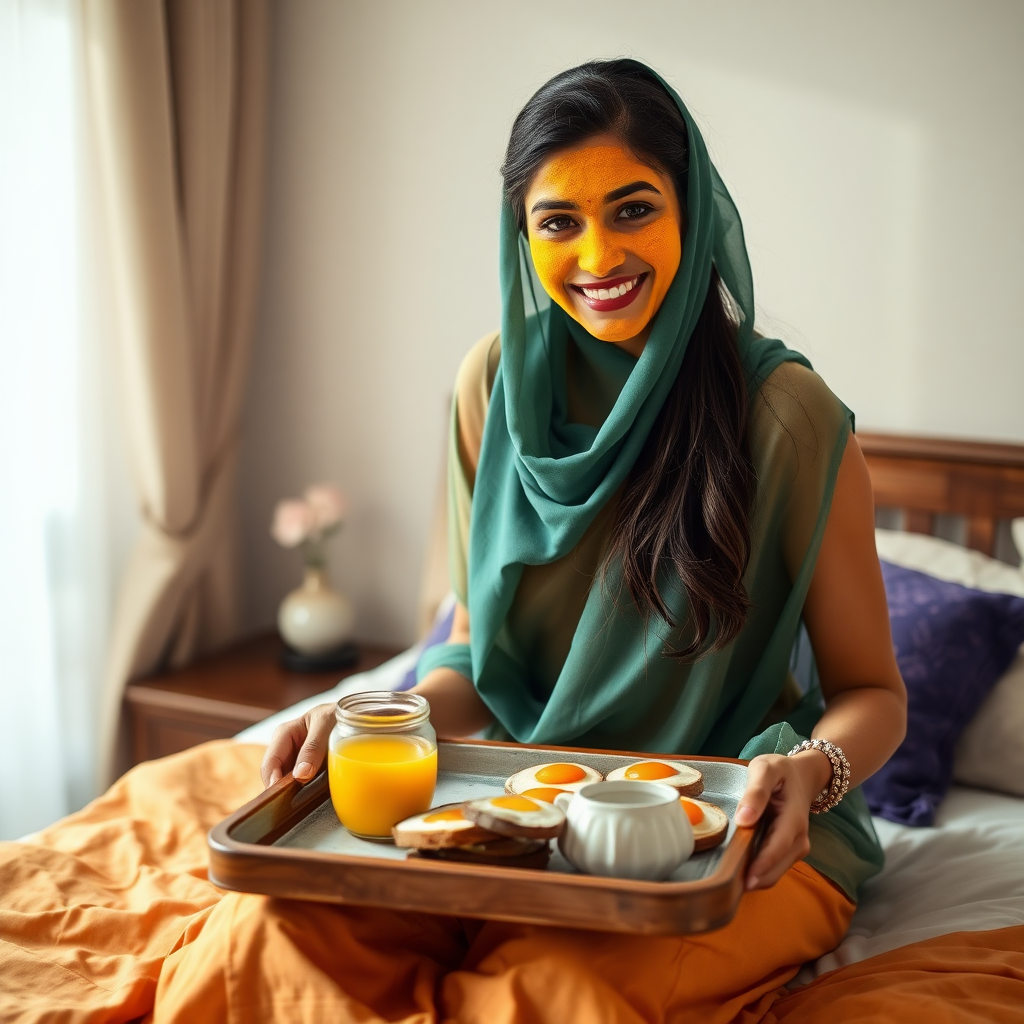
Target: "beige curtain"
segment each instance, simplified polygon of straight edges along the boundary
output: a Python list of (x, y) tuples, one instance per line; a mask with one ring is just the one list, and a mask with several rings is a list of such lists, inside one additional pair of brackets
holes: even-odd
[(110, 649), (104, 711), (106, 777), (122, 766), (117, 740), (125, 682), (167, 663), (178, 664), (233, 637), (237, 627), (234, 488), (240, 411), (253, 317), (258, 268), (263, 175), (268, 33), (266, 0), (85, 0), (82, 9), (85, 65), (105, 242), (111, 267), (117, 361), (120, 365), (123, 417), (143, 521), (142, 532), (121, 585)]

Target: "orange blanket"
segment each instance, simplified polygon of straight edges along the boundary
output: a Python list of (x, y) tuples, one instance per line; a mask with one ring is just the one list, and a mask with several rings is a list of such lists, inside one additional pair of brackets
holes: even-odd
[(206, 881), (206, 829), (258, 792), (260, 748), (223, 741), (134, 769), (100, 799), (24, 844), (0, 843), (0, 1021), (258, 1021), (461, 1022), (486, 1024), (635, 1024), (676, 1020), (785, 1022), (911, 1019), (924, 1004), (933, 1020), (973, 1020), (976, 1001), (986, 1020), (1013, 1020), (1024, 1001), (1024, 928), (952, 937), (911, 946), (833, 973), (788, 996), (781, 987), (801, 963), (833, 947), (846, 929), (853, 906), (813, 870), (798, 864), (773, 890), (746, 895), (734, 922), (719, 932), (687, 939), (634, 937), (296, 902), (222, 892)]

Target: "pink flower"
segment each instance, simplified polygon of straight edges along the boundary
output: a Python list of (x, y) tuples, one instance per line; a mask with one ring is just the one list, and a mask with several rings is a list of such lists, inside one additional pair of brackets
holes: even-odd
[(344, 494), (334, 486), (322, 484), (309, 487), (305, 493), (305, 501), (311, 511), (313, 519), (313, 529), (317, 532), (328, 531), (342, 523), (347, 513), (347, 500)]
[(286, 500), (278, 503), (275, 510), (271, 533), (274, 539), (283, 546), (289, 548), (295, 547), (307, 540), (314, 529), (314, 512), (304, 500)]

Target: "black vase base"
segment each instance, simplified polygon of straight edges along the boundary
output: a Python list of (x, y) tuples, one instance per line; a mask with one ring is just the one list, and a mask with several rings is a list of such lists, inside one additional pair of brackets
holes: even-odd
[(286, 644), (282, 646), (279, 658), (280, 665), (287, 670), (295, 672), (324, 672), (340, 670), (352, 667), (359, 661), (360, 653), (358, 645), (353, 642), (347, 642), (336, 648), (316, 655), (304, 654), (293, 649)]

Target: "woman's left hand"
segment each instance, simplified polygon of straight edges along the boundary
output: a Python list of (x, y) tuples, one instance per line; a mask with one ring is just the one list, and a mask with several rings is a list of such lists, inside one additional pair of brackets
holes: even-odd
[(746, 884), (747, 889), (770, 888), (792, 865), (806, 856), (810, 849), (808, 832), (810, 805), (831, 777), (831, 764), (824, 754), (816, 750), (810, 750), (793, 757), (774, 754), (756, 756), (749, 764), (747, 786), (736, 812), (735, 821), (738, 826), (753, 826), (770, 806), (775, 813), (761, 848), (748, 869)]

